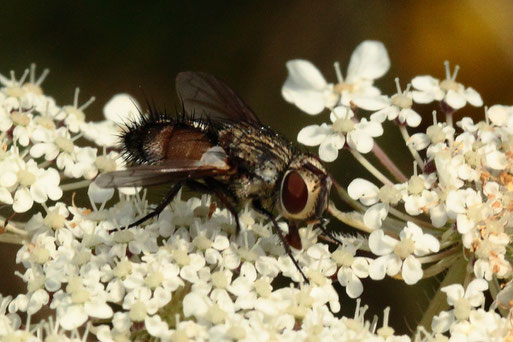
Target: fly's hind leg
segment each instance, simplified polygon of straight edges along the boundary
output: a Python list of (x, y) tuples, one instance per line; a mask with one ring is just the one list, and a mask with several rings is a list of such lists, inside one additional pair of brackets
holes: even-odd
[(119, 228), (122, 229), (126, 229), (134, 227), (141, 224), (146, 221), (154, 217), (159, 215), (165, 208), (174, 198), (184, 184), (183, 182), (178, 182), (180, 183), (176, 183), (166, 195), (155, 209), (146, 215), (134, 222), (124, 227)]

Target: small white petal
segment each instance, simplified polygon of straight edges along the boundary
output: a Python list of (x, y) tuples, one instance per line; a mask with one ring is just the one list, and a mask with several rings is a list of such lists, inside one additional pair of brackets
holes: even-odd
[(464, 234), (468, 233), (475, 227), (475, 223), (466, 216), (468, 215), (463, 214), (459, 214), (458, 213), (456, 223), (457, 221), (457, 227), (458, 231), (460, 234)]
[(348, 145), (355, 149), (361, 153), (365, 154), (371, 151), (374, 145), (373, 138), (363, 131), (359, 130), (354, 130), (348, 133), (347, 139)]
[(356, 276), (360, 278), (367, 278), (369, 274), (369, 262), (367, 258), (361, 257), (355, 257), (352, 266), (351, 264), (351, 268)]
[(423, 271), (420, 263), (414, 256), (410, 255), (404, 260), (402, 270), (402, 276), (406, 284), (411, 285), (417, 283), (421, 279), (423, 275)]
[(230, 243), (227, 237), (226, 236), (218, 235), (217, 235), (214, 240), (213, 245), (212, 243), (212, 248), (214, 248), (219, 251), (221, 251), (226, 249), (229, 247), (229, 243)]
[(410, 215), (416, 216), (422, 213), (422, 208), (426, 205), (426, 201), (424, 197), (422, 196), (408, 196), (404, 201), (404, 207), (406, 212)]
[(321, 126), (317, 125), (313, 125), (307, 126), (301, 129), (297, 137), (297, 141), (307, 146), (315, 146), (319, 145), (326, 139), (328, 135), (332, 133), (331, 127), (324, 123)]
[(145, 319), (145, 327), (149, 334), (156, 337), (171, 337), (169, 336), (164, 336), (169, 333), (170, 336), (170, 334), (169, 327), (167, 323), (161, 319), (159, 315), (155, 315), (153, 316), (146, 316)]
[(433, 317), (432, 325), (431, 325), (433, 332), (439, 333), (443, 333), (449, 330), (449, 329), (452, 325), (455, 319), (453, 312), (443, 311), (438, 315)]
[(376, 280), (383, 280), (386, 274), (386, 268), (387, 258), (385, 257), (380, 257), (376, 259), (371, 261), (369, 267), (369, 275), (371, 279)]
[(343, 135), (332, 135), (325, 140), (320, 144), (319, 151), (319, 155), (320, 159), (327, 162), (331, 162), (337, 159), (338, 155), (338, 150), (343, 147), (345, 139)]
[(482, 106), (483, 105), (483, 101), (480, 95), (477, 91), (470, 87), (468, 87), (465, 91), (465, 97), (468, 102), (472, 105), (478, 107)]
[(39, 289), (34, 292), (30, 298), (27, 308), (27, 313), (32, 314), (30, 315), (34, 314), (40, 310), (42, 306), (48, 304), (49, 300), (49, 296), (47, 292), (43, 289)]
[(199, 293), (195, 292), (190, 292), (184, 297), (183, 302), (183, 313), (185, 317), (194, 316), (198, 318), (204, 316), (208, 311), (208, 305), (206, 301), (205, 296)]
[(77, 328), (87, 321), (88, 316), (82, 306), (78, 305), (73, 305), (66, 307), (62, 310), (62, 314), (58, 318), (60, 325), (66, 330), (71, 330)]
[(423, 256), (431, 253), (435, 253), (439, 251), (440, 247), (440, 243), (438, 239), (437, 239), (433, 236), (429, 234), (423, 234), (420, 238), (416, 240), (415, 249), (415, 254), (418, 256)]
[(346, 292), (350, 298), (358, 298), (362, 294), (363, 290), (363, 286), (359, 278), (354, 275), (349, 269), (345, 268), (341, 268), (338, 273), (337, 277), (339, 281), (342, 286), (346, 287)]
[(466, 102), (466, 101), (465, 97), (461, 94), (451, 89), (447, 93), (444, 100), (448, 105), (454, 109), (459, 109), (465, 106)]
[(365, 213), (363, 219), (365, 225), (375, 230), (381, 228), (382, 222), (386, 218), (388, 214), (388, 210), (386, 205), (382, 203), (377, 203), (368, 209)]
[(104, 302), (97, 301), (95, 302), (86, 302), (84, 306), (84, 308), (86, 312), (89, 316), (98, 318), (105, 319), (112, 317), (113, 313), (112, 309), (109, 305)]
[(429, 212), (431, 221), (434, 226), (438, 228), (443, 226), (447, 221), (447, 214), (445, 208), (446, 207), (442, 204), (437, 205), (437, 206), (430, 208)]
[(355, 97), (351, 100), (356, 106), (365, 110), (372, 111), (380, 110), (388, 106), (390, 102), (386, 96), (379, 96), (375, 97)]
[(379, 229), (371, 233), (369, 237), (369, 247), (372, 253), (379, 255), (383, 255), (390, 254), (395, 246), (398, 242), (397, 240), (389, 236), (385, 235), (383, 230)]
[(13, 199), (11, 193), (6, 189), (2, 187), (1, 189), (0, 187), (0, 202), (5, 203), (10, 205), (13, 204)]
[(107, 120), (110, 120), (118, 124), (122, 125), (131, 120), (139, 116), (140, 111), (140, 107), (135, 98), (134, 98), (128, 94), (120, 93), (121, 94), (114, 95), (105, 105), (103, 109), (104, 115)]
[(406, 121), (407, 125), (411, 127), (418, 127), (420, 124), (422, 120), (421, 116), (416, 112), (413, 110), (409, 108), (404, 108), (406, 109), (402, 109), (399, 115), (399, 119), (402, 123)]
[(423, 91), (431, 92), (435, 90), (435, 89), (439, 87), (439, 80), (434, 78), (433, 77), (428, 75), (423, 75), (425, 76), (418, 76), (413, 78), (411, 82), (412, 86), (416, 89)]
[(293, 103), (302, 110), (309, 114), (314, 115), (320, 113), (325, 107), (325, 101), (324, 90), (327, 86), (326, 80), (324, 78), (317, 68), (309, 61), (297, 59), (287, 62), (288, 76), (282, 88), (282, 94), (286, 101)]
[(484, 291), (488, 290), (488, 284), (486, 280), (482, 279), (473, 279), (468, 285), (465, 294), (465, 298), (469, 300), (470, 304), (475, 307), (480, 306), (484, 302), (485, 298), (483, 294)]
[(501, 105), (493, 105), (488, 109), (487, 114), (488, 117), (493, 124), (497, 126), (505, 126), (507, 123), (508, 118), (511, 117), (511, 110), (509, 110), (509, 107)]
[(33, 201), (30, 193), (26, 187), (23, 187), (16, 191), (14, 198), (13, 209), (16, 213), (21, 213), (25, 212), (31, 208), (33, 204)]
[(357, 126), (359, 130), (363, 131), (367, 134), (372, 137), (378, 137), (382, 135), (384, 131), (382, 126), (380, 122), (374, 121), (368, 121), (367, 119), (363, 118)]
[(409, 145), (413, 148), (418, 151), (422, 150), (429, 146), (431, 142), (429, 138), (426, 134), (422, 133), (417, 133), (412, 135), (409, 139), (407, 143)]
[(412, 98), (414, 102), (422, 104), (427, 104), (433, 102), (435, 99), (435, 97), (433, 93), (418, 91), (414, 91), (416, 90), (412, 91)]
[(352, 54), (348, 68), (347, 75), (347, 82), (351, 83), (357, 80), (364, 79), (369, 79), (371, 80), (379, 78), (385, 74), (390, 67), (390, 61), (385, 47), (383, 42), (367, 40), (359, 44)]
[(360, 200), (362, 204), (368, 206), (372, 205), (376, 203), (378, 199), (377, 194), (378, 196), (379, 188), (369, 181), (361, 178), (355, 178), (349, 185), (347, 189), (348, 193), (351, 198), (356, 200)]
[(95, 182), (91, 182), (88, 188), (88, 195), (91, 200), (92, 201), (96, 203), (104, 203), (111, 199), (114, 193), (114, 189), (112, 189), (100, 188)]
[(508, 165), (508, 161), (506, 155), (503, 153), (499, 151), (494, 151), (486, 154), (485, 159), (485, 165), (495, 170), (502, 170)]
[(0, 186), (5, 187), (10, 187), (16, 184), (17, 180), (17, 177), (15, 172), (5, 170), (0, 176)]
[(447, 297), (447, 300), (448, 304), (453, 305), (458, 299), (463, 298), (465, 292), (461, 284), (453, 284), (442, 288), (441, 291), (446, 293)]

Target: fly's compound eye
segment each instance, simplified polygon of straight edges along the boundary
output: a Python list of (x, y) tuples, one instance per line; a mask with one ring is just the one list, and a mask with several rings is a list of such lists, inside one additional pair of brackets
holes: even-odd
[(282, 181), (280, 191), (280, 203), (281, 214), (288, 219), (304, 221), (308, 222), (316, 219), (320, 217), (326, 209), (331, 182), (325, 173), (319, 174), (312, 171), (305, 167), (288, 170), (285, 174)]
[(283, 208), (287, 211), (292, 214), (297, 214), (301, 212), (305, 207), (307, 203), (308, 197), (308, 187), (303, 178), (298, 172), (292, 171), (287, 174), (284, 178), (281, 189), (281, 197)]

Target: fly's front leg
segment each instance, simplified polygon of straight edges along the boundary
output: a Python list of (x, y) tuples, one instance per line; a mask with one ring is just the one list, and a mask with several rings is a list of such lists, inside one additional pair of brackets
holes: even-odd
[(298, 271), (299, 271), (303, 278), (306, 283), (309, 284), (309, 281), (299, 265), (297, 261), (294, 257), (290, 248), (290, 245), (277, 223), (273, 215), (265, 209), (264, 209), (259, 201), (253, 201), (253, 205), (256, 210), (264, 215), (270, 219), (273, 225), (274, 230), (278, 235), (281, 241), (288, 256), (290, 257)]
[(324, 218), (321, 218), (319, 222), (314, 225), (314, 228), (319, 228), (317, 229), (321, 230), (322, 234), (332, 240), (331, 242), (334, 242), (338, 244), (338, 245), (342, 245), (344, 244), (329, 231), (325, 228), (325, 224), (326, 224), (328, 220)]

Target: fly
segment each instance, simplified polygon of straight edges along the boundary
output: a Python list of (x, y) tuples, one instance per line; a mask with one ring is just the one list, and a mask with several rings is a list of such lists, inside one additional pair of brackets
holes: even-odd
[[(172, 184), (171, 189), (153, 211), (128, 226), (133, 227), (161, 213), (184, 185), (190, 189), (215, 194), (235, 218), (237, 231), (241, 230), (236, 210), (248, 202), (257, 211), (269, 218), (285, 249), (304, 279), (308, 281), (291, 252), (290, 246), (301, 249), (301, 242), (297, 228), (302, 223), (319, 222), (328, 205), (329, 194), (332, 182), (324, 165), (317, 156), (300, 151), (289, 141), (269, 127), (262, 124), (255, 114), (232, 89), (216, 77), (201, 72), (181, 72), (176, 79), (176, 88), (183, 105), (182, 114), (172, 116), (150, 107), (149, 112), (127, 126), (121, 136), (124, 155), (130, 167), (126, 170), (112, 172), (100, 175), (95, 182), (101, 187), (107, 188)], [(275, 212), (280, 214), (289, 222), (289, 234), (285, 237), (275, 220)]]

